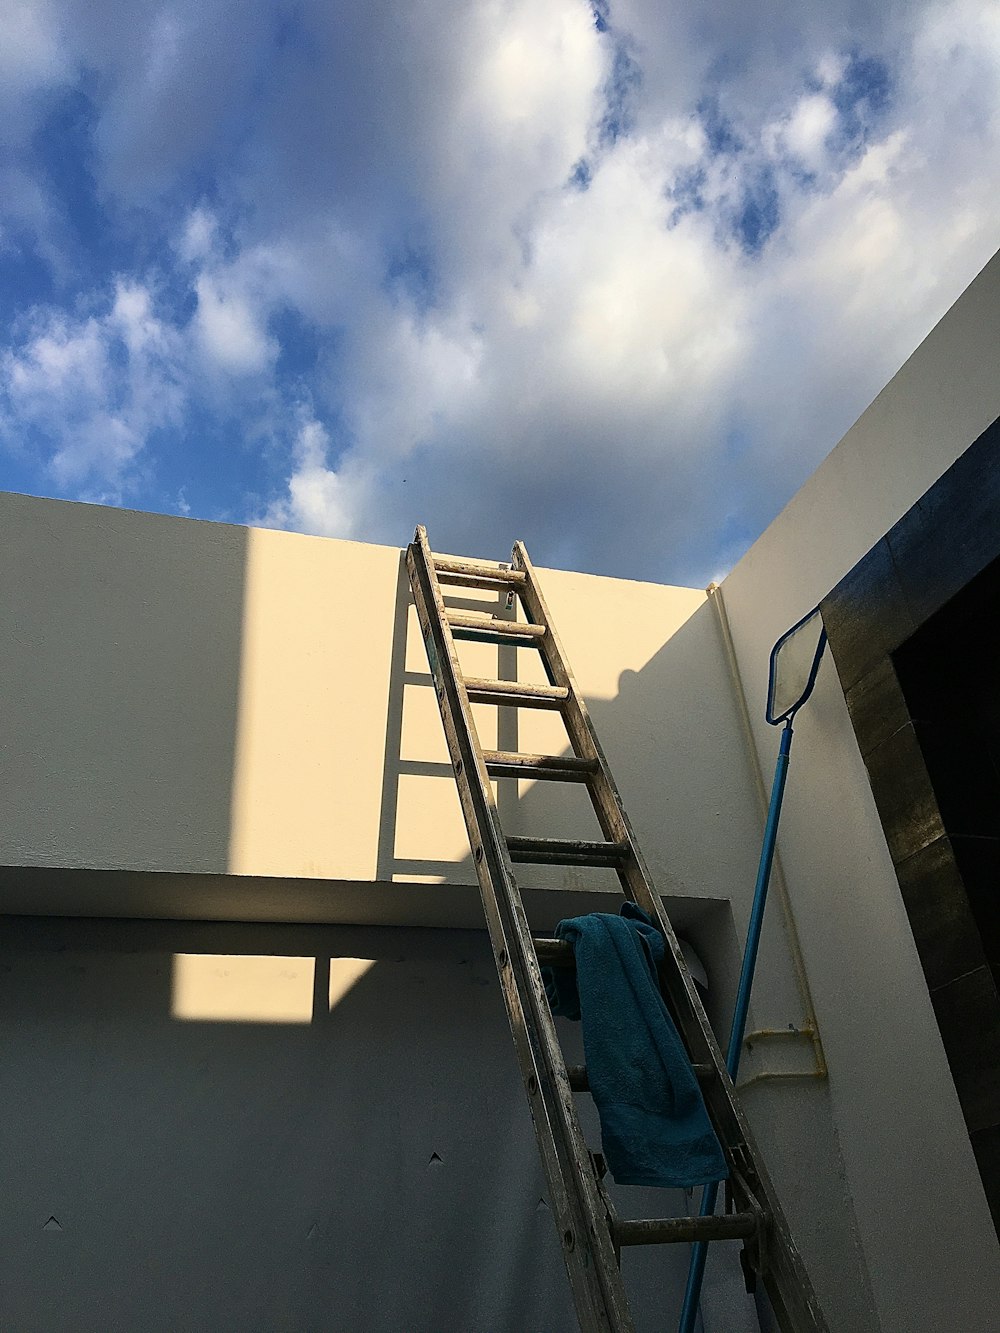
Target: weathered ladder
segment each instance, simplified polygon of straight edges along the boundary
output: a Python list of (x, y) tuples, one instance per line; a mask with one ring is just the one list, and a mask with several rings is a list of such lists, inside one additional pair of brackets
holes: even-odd
[[(516, 543), (510, 566), (432, 554), (425, 529), (419, 526), (407, 553), (408, 571), (478, 875), (488, 927), (582, 1333), (627, 1333), (633, 1326), (617, 1259), (621, 1245), (743, 1238), (745, 1263), (762, 1276), (782, 1333), (825, 1333), (826, 1326), (768, 1178), (659, 895), (655, 892), (583, 701), (578, 692), (524, 546)], [(572, 965), (572, 948), (560, 940), (533, 940), (513, 870), (513, 863), (614, 866), (625, 894), (647, 912), (668, 941), (660, 984), (695, 1069), (730, 1168), (731, 1212), (716, 1217), (631, 1221), (618, 1218), (602, 1186), (575, 1113), (572, 1092), (587, 1089), (586, 1070), (566, 1067), (540, 975), (540, 961)], [(504, 836), (489, 779), (503, 776), (585, 782), (606, 842)], [(559, 710), (564, 721), (574, 757), (544, 756), (482, 750), (470, 706), (474, 703)], [(548, 686), (463, 676), (455, 646), (456, 639), (531, 647), (540, 651)], [(519, 598), (528, 622), (447, 609), (441, 585), (493, 590)]]

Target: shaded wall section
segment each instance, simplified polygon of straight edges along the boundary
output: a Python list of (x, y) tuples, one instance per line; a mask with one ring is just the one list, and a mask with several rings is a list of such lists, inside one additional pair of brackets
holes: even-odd
[(0, 496), (0, 690), (3, 698), (2, 783), (4, 797), (2, 861), (6, 864), (224, 872), (228, 868), (230, 814), (236, 753), (247, 533), (246, 529), (6, 494)]
[[(753, 758), (745, 741), (724, 654), (716, 608), (704, 600), (639, 671), (623, 671), (615, 698), (594, 700), (589, 708), (642, 845), (654, 848), (653, 874), (675, 926), (692, 942), (707, 965), (710, 983), (706, 1006), (722, 1048), (726, 1049), (763, 830), (763, 818), (754, 793)], [(812, 1043), (800, 1034), (806, 1026), (806, 998), (798, 986), (790, 951), (789, 929), (776, 889), (769, 902), (740, 1077), (741, 1098), (830, 1327), (860, 1333), (877, 1328), (864, 1260), (859, 1252), (854, 1215), (846, 1190), (833, 1106), (825, 1080), (818, 1076)], [(562, 785), (538, 783), (523, 793), (520, 812), (527, 827), (556, 827), (561, 835), (600, 836), (595, 830), (571, 822)], [(678, 909), (686, 892), (721, 909), (713, 921), (686, 920)], [(711, 1246), (708, 1263), (719, 1274), (725, 1265)]]
[[(24, 1330), (305, 1330), (327, 1333), (572, 1332), (576, 1323), (487, 941), (481, 932), (7, 919), (0, 958), (0, 1009), (7, 1038), (0, 1070), (0, 1152), (6, 1165), (0, 1231), (6, 1274), (0, 1290), (0, 1326)], [(677, 1322), (688, 1247), (659, 1247), (629, 1251), (625, 1270), (640, 1333), (654, 1333)], [(708, 1288), (709, 1333), (748, 1333), (755, 1326), (747, 1299), (723, 1281)], [(691, 1206), (680, 1191), (614, 1190), (624, 1216), (667, 1215)], [(569, 1054), (579, 1056), (575, 1027), (565, 1024)]]

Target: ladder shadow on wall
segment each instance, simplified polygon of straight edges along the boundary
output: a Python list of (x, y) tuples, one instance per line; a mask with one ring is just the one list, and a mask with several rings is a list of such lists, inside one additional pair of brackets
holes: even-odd
[[(643, 671), (622, 671), (616, 698), (585, 697), (594, 724), (676, 929), (689, 939), (718, 981), (709, 1002), (711, 1019), (722, 1024), (736, 994), (731, 978), (739, 948), (727, 892), (734, 877), (732, 839), (719, 835), (717, 821), (726, 817), (724, 792), (703, 788), (713, 780), (712, 763), (691, 763), (683, 747), (694, 749), (704, 728), (703, 672), (691, 663), (705, 654), (705, 636), (716, 634), (708, 605), (674, 633)], [(467, 889), (472, 916), (478, 920), (477, 880), (407, 576), (405, 557), (401, 557), (397, 581), (378, 840), (376, 879), (382, 883), (438, 883)], [(513, 835), (601, 838), (584, 785), (500, 778), (493, 785), (501, 826)], [(614, 871), (597, 868), (532, 866), (517, 871), (530, 921), (535, 930), (551, 929), (557, 919), (593, 910), (617, 911), (622, 894)], [(558, 714), (472, 705), (483, 747), (567, 755), (571, 753)], [(463, 670), (501, 679), (544, 682), (537, 654), (526, 648), (459, 644)], [(446, 604), (452, 608), (513, 617), (501, 594), (446, 591)], [(683, 794), (668, 779), (676, 771), (678, 746), (668, 753), (669, 738), (681, 733), (685, 768)], [(755, 829), (748, 837), (738, 872), (752, 883)], [(419, 810), (435, 811), (445, 828), (415, 814)], [(435, 851), (446, 842), (451, 858), (418, 853)], [(477, 654), (474, 670), (469, 664), (469, 652)]]
[[(461, 818), (454, 777), (443, 739), (432, 757), (409, 752), (407, 716), (419, 715), (422, 722), (436, 707), (436, 699), (412, 602), (404, 553), (400, 557), (396, 588), (378, 840), (376, 877), (379, 882), (440, 881), (471, 886), (477, 884), (470, 857), (462, 852), (461, 841), (456, 845), (456, 854), (451, 860), (422, 854), (400, 854), (399, 845), (422, 822), (430, 844), (435, 832), (426, 822), (411, 818), (409, 830), (400, 827), (401, 788), (419, 780), (419, 797), (434, 809), (441, 808), (441, 793), (451, 816), (450, 826), (457, 829)], [(470, 596), (445, 593), (448, 607), (505, 617), (509, 614), (502, 596), (470, 592)], [(504, 709), (493, 738), (498, 748), (517, 749), (517, 720), (513, 710)], [(517, 649), (504, 646), (494, 650), (495, 660), (489, 669), (500, 679), (517, 679)], [(497, 793), (501, 819), (513, 818), (517, 799), (516, 788), (504, 782)], [(436, 785), (433, 797), (426, 781)]]

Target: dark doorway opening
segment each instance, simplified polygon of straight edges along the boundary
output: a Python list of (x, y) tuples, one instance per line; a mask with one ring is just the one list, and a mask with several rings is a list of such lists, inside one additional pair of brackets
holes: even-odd
[[(1000, 560), (993, 562), (933, 616), (892, 655), (897, 674), (939, 808), (941, 818), (967, 897), (972, 919), (995, 984), (1000, 982)], [(994, 1054), (1000, 1063), (1000, 1048)]]

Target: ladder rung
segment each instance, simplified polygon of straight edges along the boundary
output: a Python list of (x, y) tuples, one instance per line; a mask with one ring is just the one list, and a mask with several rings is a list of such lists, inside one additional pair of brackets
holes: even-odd
[[(567, 1073), (571, 1089), (578, 1092), (590, 1092), (589, 1079), (586, 1066), (582, 1065), (567, 1065)], [(709, 1064), (692, 1064), (692, 1069), (699, 1082), (707, 1082), (714, 1074), (714, 1067)], [(562, 941), (555, 941), (555, 943), (562, 943)]]
[(507, 837), (508, 850), (512, 861), (518, 863), (608, 866), (617, 866), (625, 860), (629, 852), (629, 844), (625, 842), (612, 842), (524, 837)]
[(557, 756), (498, 751), (484, 751), (483, 755), (488, 773), (491, 777), (518, 777), (523, 779), (554, 780), (585, 782), (599, 767), (597, 760), (572, 756)]
[(478, 703), (550, 709), (558, 709), (569, 697), (569, 690), (565, 687), (545, 686), (513, 681), (480, 679), (468, 677), (465, 682), (470, 702)]
[(737, 1239), (745, 1239), (755, 1235), (758, 1227), (757, 1218), (752, 1212), (716, 1216), (634, 1220), (619, 1220), (614, 1223), (614, 1237), (618, 1245), (642, 1245)]
[(543, 965), (570, 967), (575, 967), (575, 956), (572, 944), (567, 941), (551, 938), (535, 938), (533, 941), (539, 963)]
[(447, 616), (448, 623), (457, 638), (464, 639), (480, 637), (492, 642), (506, 640), (528, 642), (541, 639), (546, 633), (545, 626), (448, 610)]
[(512, 573), (498, 570), (491, 574), (478, 573), (440, 572), (437, 576), (439, 584), (444, 585), (511, 593), (517, 590), (520, 584), (511, 577)]
[(490, 580), (490, 586), (501, 584), (507, 587), (523, 586), (526, 581), (525, 572), (496, 563), (434, 553), (432, 559), (434, 569), (441, 583), (463, 583), (469, 586), (480, 586), (473, 581), (477, 579)]

